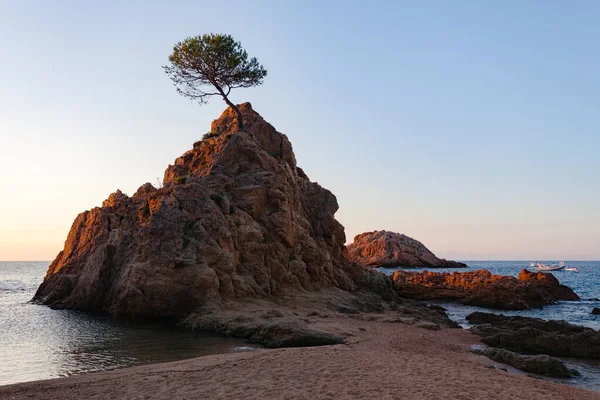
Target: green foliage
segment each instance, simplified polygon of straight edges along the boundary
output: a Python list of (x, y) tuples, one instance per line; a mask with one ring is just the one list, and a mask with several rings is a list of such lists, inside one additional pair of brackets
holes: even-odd
[(228, 102), (227, 97), (232, 89), (261, 85), (268, 72), (259, 63), (256, 58), (248, 58), (248, 54), (242, 47), (240, 42), (236, 42), (230, 35), (210, 33), (187, 38), (174, 46), (173, 52), (169, 57), (170, 65), (163, 67), (173, 82), (180, 94), (201, 103), (207, 102), (207, 97), (214, 95), (221, 95)]
[(186, 183), (187, 177), (188, 176), (178, 176), (175, 180), (176, 184), (180, 184), (181, 185)]
[(210, 138), (215, 137), (219, 135), (218, 133), (209, 131), (210, 132), (208, 132), (202, 136), (202, 140), (205, 140)]

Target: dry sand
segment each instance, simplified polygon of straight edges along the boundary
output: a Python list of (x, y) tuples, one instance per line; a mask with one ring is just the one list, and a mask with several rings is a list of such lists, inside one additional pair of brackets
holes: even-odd
[(266, 350), (210, 356), (168, 363), (140, 366), (121, 370), (0, 387), (1, 399), (205, 399), (498, 399), (600, 399), (600, 393), (514, 374), (488, 367), (498, 364), (484, 357), (469, 353), (471, 344), (479, 343), (477, 337), (465, 330), (445, 329), (434, 331), (407, 324), (385, 322), (385, 316), (360, 315), (356, 316), (338, 316), (326, 318), (313, 317), (310, 322), (322, 328), (351, 335), (347, 344), (321, 347)]

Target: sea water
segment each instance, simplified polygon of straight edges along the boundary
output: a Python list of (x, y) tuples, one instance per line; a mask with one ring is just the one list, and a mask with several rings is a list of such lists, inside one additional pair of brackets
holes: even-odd
[(49, 262), (0, 262), (0, 385), (66, 376), (96, 371), (120, 368), (141, 364), (171, 361), (205, 355), (245, 350), (244, 340), (199, 334), (165, 325), (122, 321), (106, 317), (92, 316), (81, 312), (66, 310), (56, 310), (30, 302), (46, 272)]

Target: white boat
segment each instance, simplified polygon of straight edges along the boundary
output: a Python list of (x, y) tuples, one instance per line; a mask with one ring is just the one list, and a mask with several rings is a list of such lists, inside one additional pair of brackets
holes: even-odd
[(566, 271), (579, 272), (579, 270), (575, 267), (566, 267), (565, 270)]
[(536, 270), (541, 271), (554, 271), (561, 270), (565, 268), (565, 264), (562, 260), (559, 264), (555, 264), (549, 265), (541, 263), (537, 263), (535, 267)]

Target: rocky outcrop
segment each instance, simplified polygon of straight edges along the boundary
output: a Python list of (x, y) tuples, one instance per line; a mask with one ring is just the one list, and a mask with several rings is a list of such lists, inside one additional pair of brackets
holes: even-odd
[(523, 269), (518, 276), (518, 280), (527, 284), (532, 287), (549, 294), (549, 296), (557, 300), (564, 300), (575, 301), (580, 300), (579, 296), (570, 288), (565, 285), (561, 285), (557, 278), (552, 273), (537, 272), (533, 272)]
[(521, 271), (518, 278), (510, 276), (495, 275), (486, 270), (481, 270), (465, 272), (442, 273), (425, 271), (421, 272), (411, 272), (399, 270), (392, 275), (395, 289), (403, 296), (423, 300), (436, 300), (457, 301), (463, 304), (499, 309), (519, 310), (553, 304), (558, 300), (578, 300), (579, 298), (571, 289), (559, 283), (553, 275), (548, 273), (532, 273), (525, 270)]
[(462, 268), (467, 266), (462, 263), (438, 258), (420, 242), (405, 235), (393, 232), (385, 231), (374, 231), (360, 234), (354, 237), (354, 241), (347, 246), (348, 255), (351, 260), (364, 265), (371, 267), (450, 268)]
[(600, 315), (600, 308), (596, 307), (594, 309), (593, 307), (591, 314), (596, 315)]
[(497, 362), (509, 365), (523, 371), (556, 378), (570, 378), (581, 375), (576, 370), (570, 369), (566, 366), (562, 360), (545, 355), (522, 355), (504, 349), (492, 348), (489, 347), (482, 350), (473, 350), (474, 353), (483, 355)]
[[(290, 141), (245, 103), (240, 106), (247, 131), (237, 132), (235, 113), (229, 108), (211, 125), (211, 136), (199, 142), (166, 169), (162, 188), (156, 188), (146, 182), (131, 197), (119, 191), (111, 194), (102, 206), (82, 213), (75, 220), (62, 250), (51, 265), (33, 300), (53, 307), (85, 310), (120, 316), (155, 317), (189, 321), (189, 326), (224, 331), (240, 326), (223, 317), (221, 311), (254, 298), (278, 299), (283, 293), (308, 291), (331, 290), (339, 297), (358, 296), (364, 292), (380, 301), (397, 299), (388, 277), (347, 260), (343, 253), (345, 240), (344, 227), (333, 217), (339, 206), (333, 194), (308, 178), (297, 165)], [(283, 326), (247, 324), (236, 333), (248, 329), (242, 336), (271, 343), (299, 343), (310, 339), (281, 339), (294, 323), (287, 320)], [(336, 342), (337, 338), (321, 337), (311, 343)]]
[(556, 356), (596, 359), (600, 359), (600, 333), (590, 328), (570, 324), (564, 321), (546, 321), (541, 319), (515, 316), (511, 317), (500, 315), (479, 312), (475, 312), (466, 317), (469, 322), (476, 325), (470, 330), (480, 336), (483, 342), (490, 346), (503, 348), (528, 354), (536, 354), (541, 353)]
[(299, 318), (293, 315), (287, 315), (278, 310), (264, 311), (258, 318), (252, 318), (247, 315), (228, 316), (214, 315), (199, 319), (198, 323), (193, 325), (196, 330), (215, 332), (227, 336), (244, 337), (249, 343), (259, 343), (271, 348), (290, 347), (303, 347), (338, 344), (344, 343), (345, 339), (341, 336), (311, 328)]

